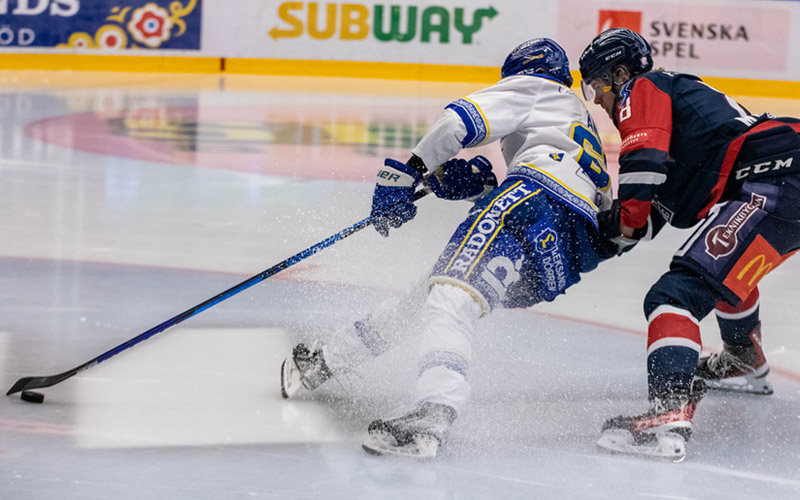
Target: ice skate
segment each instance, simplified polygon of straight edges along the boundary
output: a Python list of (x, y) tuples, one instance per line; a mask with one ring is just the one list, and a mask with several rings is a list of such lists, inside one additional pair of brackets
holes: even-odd
[(631, 454), (656, 459), (668, 460), (679, 462), (686, 457), (686, 443), (692, 434), (692, 420), (696, 406), (705, 393), (706, 388), (703, 381), (694, 381), (691, 395), (681, 394), (671, 394), (661, 398), (656, 398), (652, 401), (650, 411), (633, 417), (619, 416), (608, 420), (604, 423), (601, 436), (597, 443), (601, 449), (614, 453)]
[(281, 369), (281, 393), (283, 398), (287, 399), (292, 397), (302, 390), (311, 391), (315, 389), (332, 376), (325, 362), (321, 348), (312, 350), (302, 343), (294, 347), (292, 355), (284, 360)]
[(707, 387), (711, 389), (767, 395), (774, 393), (772, 385), (767, 379), (769, 368), (761, 346), (760, 322), (749, 336), (753, 342), (752, 346), (744, 347), (725, 344), (723, 352), (702, 357), (698, 363), (696, 376), (706, 382)]
[(376, 455), (390, 455), (423, 459), (435, 457), (440, 447), (445, 441), (456, 415), (455, 409), (447, 405), (431, 403), (423, 403), (411, 412), (401, 417), (390, 419), (373, 421), (368, 428), (369, 437), (363, 442), (362, 447), (366, 452)]

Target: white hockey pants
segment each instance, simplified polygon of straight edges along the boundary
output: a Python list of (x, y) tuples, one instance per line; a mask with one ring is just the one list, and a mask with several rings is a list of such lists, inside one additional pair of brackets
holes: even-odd
[(419, 366), (419, 373), (414, 400), (445, 404), (453, 407), (459, 414), (464, 407), (470, 394), (470, 387), (467, 381), (467, 373), (472, 355), (472, 339), (476, 331), (478, 321), (482, 314), (482, 308), (468, 292), (455, 286), (444, 284), (434, 284), (430, 291), (422, 311), (423, 332)]

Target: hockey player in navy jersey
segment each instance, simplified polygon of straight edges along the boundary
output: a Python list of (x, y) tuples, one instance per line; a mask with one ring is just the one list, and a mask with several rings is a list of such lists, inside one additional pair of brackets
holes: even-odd
[[(572, 80), (565, 51), (550, 39), (534, 39), (517, 46), (505, 60), (498, 83), (450, 103), (413, 150), (408, 162), (386, 159), (375, 188), (371, 216), (375, 228), (383, 235), (415, 217), (414, 192), (427, 178), (431, 189), (439, 198), (477, 200), (463, 223), (456, 229), (429, 278), (421, 298), (422, 344), (414, 403), (400, 416), (375, 420), (369, 426), (364, 449), (370, 453), (434, 457), (458, 414), (462, 411), (471, 390), (466, 378), (470, 366), (472, 339), (479, 319), (498, 307), (527, 307), (542, 301), (552, 301), (580, 279), (580, 274), (594, 269), (600, 260), (613, 256), (617, 247), (598, 238), (597, 213), (611, 207), (612, 193), (601, 142), (584, 102), (570, 90)], [(376, 355), (386, 349), (385, 327), (399, 316), (394, 306), (354, 325), (344, 348), (297, 346), (282, 367), (282, 392), (288, 398), (301, 389), (312, 390), (336, 372), (338, 353), (355, 351), (355, 346)], [(468, 161), (452, 158), (463, 149), (499, 141), (508, 170), (504, 182), (498, 186), (489, 161), (479, 156)], [(409, 307), (398, 308), (408, 315)]]
[[(647, 365), (650, 410), (639, 416), (610, 418), (604, 425), (599, 445), (613, 451), (681, 459), (685, 456), (685, 443), (691, 435), (693, 413), (706, 387), (770, 395), (773, 390), (766, 377), (769, 370), (761, 345), (758, 282), (800, 246), (800, 120), (769, 115), (752, 115), (732, 99), (693, 76), (653, 69), (650, 45), (640, 34), (624, 28), (615, 28), (599, 34), (584, 51), (579, 61), (585, 99), (599, 105), (608, 113), (621, 134), (618, 201), (600, 217), (602, 233), (618, 243), (620, 252), (656, 234), (665, 223), (684, 229), (700, 224), (676, 253), (668, 271), (652, 286), (643, 303), (648, 324)], [(701, 344), (699, 322), (714, 309), (725, 345), (722, 353), (700, 358)]]

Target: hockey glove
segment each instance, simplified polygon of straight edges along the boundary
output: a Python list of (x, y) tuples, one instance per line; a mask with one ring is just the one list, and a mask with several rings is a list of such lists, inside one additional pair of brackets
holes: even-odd
[[(620, 218), (621, 206), (619, 200), (614, 200), (610, 209), (597, 214), (600, 237), (607, 242), (616, 246), (616, 255), (621, 255), (630, 250), (638, 243), (639, 239), (633, 238), (629, 238), (621, 234), (620, 223)], [(641, 232), (638, 229), (636, 233)]]
[(479, 155), (468, 161), (461, 159), (451, 159), (440, 166), (428, 180), (428, 184), (432, 192), (439, 198), (450, 200), (475, 200), (497, 187), (498, 183), (496, 176), (492, 172), (492, 166), (488, 159)]
[(399, 161), (387, 158), (383, 168), (378, 171), (378, 179), (373, 196), (371, 215), (371, 220), (376, 230), (385, 237), (389, 235), (389, 227), (399, 228), (403, 224), (414, 218), (418, 209), (414, 204), (414, 195), (415, 189), (422, 180), (422, 173), (406, 164)]

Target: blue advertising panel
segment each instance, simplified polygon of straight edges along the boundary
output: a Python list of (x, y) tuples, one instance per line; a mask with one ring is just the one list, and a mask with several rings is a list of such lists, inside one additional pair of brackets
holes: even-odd
[(25, 47), (89, 48), (108, 49), (166, 49), (199, 50), (201, 43), (201, 0), (0, 0), (0, 48)]

